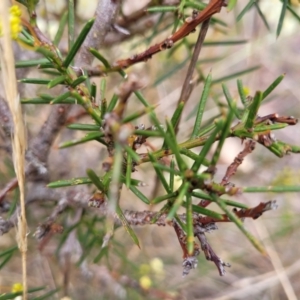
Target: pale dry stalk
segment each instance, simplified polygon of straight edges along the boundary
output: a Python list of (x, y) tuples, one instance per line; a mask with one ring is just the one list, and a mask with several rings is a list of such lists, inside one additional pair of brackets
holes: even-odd
[(17, 90), (17, 83), (16, 79), (14, 58), (10, 31), (9, 16), (9, 0), (2, 0), (0, 3), (0, 13), (2, 24), (3, 34), (0, 45), (1, 49), (0, 54), (3, 84), (7, 101), (12, 115), (14, 127), (14, 132), (12, 136), (13, 159), (15, 172), (18, 180), (20, 193), (20, 205), (21, 211), (18, 217), (17, 236), (18, 245), (22, 255), (23, 290), (23, 300), (27, 299), (26, 253), (27, 251), (27, 228), (25, 206), (25, 191), (24, 187), (25, 181), (25, 154), (26, 144), (25, 131), (19, 96)]

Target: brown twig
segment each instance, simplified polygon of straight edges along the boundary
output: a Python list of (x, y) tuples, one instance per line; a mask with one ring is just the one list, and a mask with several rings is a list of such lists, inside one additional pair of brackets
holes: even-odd
[(206, 238), (205, 231), (205, 227), (197, 225), (195, 227), (195, 234), (199, 241), (201, 245), (201, 248), (203, 251), (207, 260), (214, 262), (217, 267), (219, 271), (220, 276), (224, 276), (225, 274), (225, 268), (223, 267), (230, 267), (230, 264), (223, 262), (221, 258), (218, 257), (208, 242)]
[(183, 265), (183, 277), (187, 276), (191, 270), (196, 268), (198, 263), (197, 257), (200, 253), (200, 251), (199, 247), (195, 242), (194, 245), (194, 250), (193, 254), (189, 255), (187, 248), (187, 241), (185, 232), (183, 230), (175, 220), (173, 222), (173, 226), (178, 239), (178, 240), (183, 252), (183, 262), (182, 267)]
[[(236, 173), (237, 169), (242, 163), (244, 158), (249, 154), (255, 149), (255, 142), (251, 140), (247, 140), (244, 148), (237, 156), (227, 169), (225, 174), (220, 184), (224, 186), (228, 185), (229, 188), (228, 182), (229, 184), (229, 179)], [(202, 199), (199, 203), (198, 205), (202, 207), (204, 207), (208, 206), (211, 202), (207, 200)]]
[[(256, 207), (245, 209), (239, 209), (241, 210), (234, 209), (233, 211), (237, 217), (241, 219), (248, 218), (256, 219), (261, 216), (264, 212), (278, 208), (275, 200), (272, 200), (267, 202), (262, 202), (258, 205)], [(205, 216), (198, 216), (197, 218), (198, 222), (202, 224), (206, 224), (218, 222), (231, 222), (231, 221), (227, 215), (223, 214), (221, 219), (217, 219), (213, 217)]]
[(242, 163), (245, 157), (252, 152), (255, 148), (255, 142), (251, 140), (247, 140), (249, 141), (246, 141), (244, 149), (236, 156), (234, 160), (227, 169), (226, 172), (226, 173), (222, 180), (220, 184), (223, 185), (224, 185), (228, 184), (230, 178), (236, 173), (237, 169)]
[[(128, 223), (133, 226), (141, 226), (155, 224), (159, 226), (164, 226), (168, 225), (173, 226), (173, 222), (167, 220), (167, 213), (159, 214), (158, 212), (152, 211), (137, 211), (125, 210), (124, 215)], [(262, 215), (266, 211), (275, 209), (277, 208), (276, 201), (272, 200), (273, 201), (263, 202), (255, 207), (246, 209), (234, 210), (236, 216), (241, 219), (248, 218), (256, 219)], [(211, 223), (222, 222), (231, 222), (227, 215), (222, 215), (222, 219), (219, 219), (211, 217), (194, 214), (194, 224), (200, 224), (203, 226)], [(102, 215), (106, 215), (107, 211), (106, 202), (99, 206), (99, 210)], [(182, 221), (185, 221), (186, 214), (180, 214), (179, 217)], [(121, 224), (116, 217), (115, 221), (117, 224)], [(159, 217), (157, 219), (158, 213)], [(152, 221), (155, 220), (155, 222)]]
[(298, 123), (298, 119), (292, 116), (279, 116), (278, 114), (274, 113), (262, 117), (258, 116), (257, 117), (255, 121), (255, 124), (259, 124), (265, 122), (271, 123), (270, 122), (280, 123), (285, 123), (289, 125), (295, 125)]
[[(203, 22), (199, 33), (198, 37), (188, 69), (182, 88), (180, 97), (178, 101), (178, 106), (182, 103), (185, 105), (190, 97), (193, 87), (192, 82), (192, 78), (197, 62), (199, 56), (202, 48), (203, 43), (209, 27), (210, 18), (209, 18)], [(175, 125), (175, 131), (177, 134), (178, 128), (178, 126), (180, 122), (181, 117)]]
[(203, 22), (197, 39), (193, 53), (184, 82), (183, 86), (182, 87), (181, 94), (178, 103), (182, 102), (186, 103), (188, 99), (191, 92), (191, 82), (192, 78), (197, 62), (199, 56), (202, 48), (203, 43), (209, 27), (210, 18), (209, 18)]
[(203, 11), (202, 11), (194, 18), (190, 17), (186, 19), (182, 27), (178, 29), (175, 33), (163, 41), (159, 43), (152, 46), (143, 52), (132, 56), (132, 57), (122, 60), (118, 60), (114, 65), (114, 67), (123, 69), (140, 62), (147, 61), (152, 58), (153, 55), (166, 49), (171, 48), (173, 44), (185, 37), (195, 30), (198, 25), (208, 19), (214, 14), (220, 12), (221, 8), (226, 5), (224, 0), (212, 0)]
[(13, 190), (18, 186), (18, 182), (17, 178), (13, 178), (10, 182), (8, 182), (5, 186), (0, 192), (0, 204), (3, 201), (7, 193), (11, 191), (12, 190)]

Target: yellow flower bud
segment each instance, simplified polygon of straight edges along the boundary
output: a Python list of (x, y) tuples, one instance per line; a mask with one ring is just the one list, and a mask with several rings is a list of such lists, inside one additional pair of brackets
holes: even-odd
[(13, 283), (12, 289), (12, 293), (22, 292), (23, 290), (23, 285), (20, 283), (15, 283), (14, 285)]
[(157, 274), (162, 274), (164, 272), (163, 269), (164, 268), (163, 261), (161, 259), (157, 258), (153, 258), (150, 262), (151, 269)]
[[(21, 12), (20, 8), (16, 5), (14, 5), (10, 7), (10, 16), (9, 16), (11, 35), (12, 39), (17, 39), (19, 34), (22, 30), (21, 21)], [(0, 36), (4, 35), (3, 34), (3, 28), (0, 19)]]
[(20, 19), (21, 15), (21, 11), (20, 8), (16, 5), (14, 5), (10, 7), (10, 13), (12, 16), (19, 17)]
[(245, 86), (244, 85), (243, 90), (244, 93), (247, 97), (250, 93), (251, 92), (249, 87)]
[(144, 289), (147, 290), (151, 287), (152, 283), (150, 278), (148, 276), (145, 275), (143, 276), (139, 279), (140, 286)]

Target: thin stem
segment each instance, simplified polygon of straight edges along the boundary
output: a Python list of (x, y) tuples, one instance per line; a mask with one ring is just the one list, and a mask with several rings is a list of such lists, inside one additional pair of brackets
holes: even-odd
[(185, 79), (182, 89), (180, 97), (178, 101), (178, 105), (181, 101), (186, 102), (187, 102), (189, 98), (191, 91), (191, 82), (192, 78), (198, 59), (200, 53), (202, 48), (203, 43), (209, 27), (210, 18), (203, 22), (203, 23), (201, 27), (195, 47), (189, 66)]
[[(197, 40), (195, 47), (189, 66), (185, 79), (184, 84), (183, 84), (180, 97), (178, 101), (178, 105), (183, 102), (185, 105), (188, 100), (192, 91), (193, 85), (191, 84), (192, 82), (192, 78), (197, 62), (199, 56), (202, 48), (203, 43), (209, 27), (210, 19), (209, 17), (208, 19), (203, 22)], [(177, 133), (181, 117), (178, 120), (177, 124), (175, 126), (175, 132)]]

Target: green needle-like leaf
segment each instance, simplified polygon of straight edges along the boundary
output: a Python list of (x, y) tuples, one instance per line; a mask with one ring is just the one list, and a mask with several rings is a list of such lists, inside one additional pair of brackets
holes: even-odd
[(116, 94), (114, 94), (110, 102), (109, 103), (108, 107), (107, 108), (107, 112), (109, 112), (113, 111), (113, 110), (115, 107), (117, 103), (118, 99), (119, 96)]
[(238, 45), (248, 43), (248, 40), (226, 40), (224, 41), (205, 41), (202, 45), (207, 47), (210, 46), (227, 46)]
[(179, 121), (183, 111), (185, 103), (183, 102), (185, 101), (181, 101), (178, 105), (171, 119), (171, 122), (170, 122), (173, 128), (177, 128), (176, 127)]
[(256, 118), (257, 116), (258, 110), (262, 101), (263, 97), (263, 95), (261, 91), (257, 91), (249, 107), (249, 112), (248, 117), (245, 123), (245, 129), (252, 129)]
[(10, 254), (14, 252), (15, 252), (15, 250), (19, 249), (17, 248), (19, 247), (15, 246), (13, 247), (12, 247), (0, 253), (0, 258)]
[(123, 213), (123, 212), (118, 204), (117, 206), (116, 213), (121, 222), (123, 226), (130, 236), (135, 244), (140, 248), (139, 240), (138, 239), (134, 231), (131, 227)]
[(67, 180), (57, 180), (59, 181), (52, 182), (47, 185), (48, 188), (57, 188), (71, 186), (79, 185), (84, 184), (89, 184), (93, 182), (88, 178), (86, 177), (78, 177), (80, 178), (75, 178)]
[(100, 98), (102, 101), (105, 97), (106, 93), (106, 80), (107, 79), (103, 78), (100, 83)]
[(170, 173), (174, 173), (174, 175), (181, 176), (181, 172), (178, 170), (172, 170), (171, 168), (161, 164), (162, 163), (154, 162), (152, 163), (153, 167), (157, 168), (163, 171), (169, 172)]
[(201, 96), (200, 101), (198, 108), (196, 119), (192, 133), (191, 138), (192, 139), (198, 136), (201, 126), (202, 119), (204, 111), (208, 97), (212, 79), (211, 73), (209, 73), (204, 83), (203, 91)]
[(146, 107), (151, 107), (151, 106), (140, 91), (134, 91), (135, 96), (136, 96), (141, 103)]
[(60, 62), (60, 57), (59, 58), (56, 56), (60, 55), (60, 53), (57, 48), (56, 51), (52, 51), (49, 49), (45, 47), (37, 47), (35, 51), (42, 54), (42, 55), (48, 59), (48, 62), (56, 62), (56, 63)]
[(175, 192), (154, 198), (151, 202), (152, 205), (157, 204), (162, 202), (166, 200), (168, 200), (168, 202), (174, 202), (175, 199), (178, 195), (178, 191), (175, 191)]
[(49, 63), (49, 60), (45, 58), (41, 58), (41, 59), (30, 60), (26, 60), (16, 61), (15, 66), (17, 68), (23, 68), (39, 66), (39, 65)]
[(76, 79), (71, 83), (71, 87), (74, 88), (78, 85), (84, 82), (89, 77), (85, 75), (84, 75), (82, 76), (81, 76)]
[(90, 116), (95, 120), (98, 125), (102, 124), (102, 120), (99, 113), (99, 110), (98, 110), (94, 108), (90, 99), (90, 97), (83, 95), (79, 94), (77, 91), (73, 90), (72, 92), (71, 90), (71, 96), (75, 98), (76, 99), (78, 104), (82, 105)]
[(148, 154), (151, 162), (153, 163), (153, 167), (154, 167), (156, 174), (158, 177), (160, 181), (167, 193), (171, 193), (172, 191), (169, 186), (165, 177), (161, 169), (156, 166), (158, 165), (154, 165), (154, 163), (157, 163), (157, 161), (155, 157), (149, 152)]
[(243, 85), (242, 80), (238, 79), (237, 82), (238, 90), (241, 101), (245, 108), (246, 106), (247, 108), (248, 104), (247, 99), (245, 94)]
[[(171, 119), (170, 126), (171, 124), (172, 128), (176, 128), (179, 121), (185, 105), (185, 102), (183, 101), (181, 101), (178, 105)], [(164, 141), (162, 148), (166, 148), (167, 146), (166, 141)], [(171, 134), (167, 130), (166, 134), (167, 136)]]
[(104, 193), (106, 193), (107, 192), (104, 185), (103, 184), (95, 172), (91, 169), (87, 169), (86, 171), (87, 175), (91, 181), (98, 189), (100, 191)]
[(214, 200), (219, 206), (226, 214), (232, 222), (234, 222), (236, 225), (244, 234), (256, 249), (263, 254), (265, 254), (266, 253), (264, 248), (261, 244), (251, 233), (246, 230), (242, 222), (233, 212), (229, 210), (223, 200), (217, 196), (213, 194), (211, 194)]
[(120, 187), (122, 171), (122, 165), (123, 155), (122, 148), (120, 144), (116, 142), (115, 145), (115, 149), (113, 159), (112, 172), (110, 185), (109, 189), (109, 193), (108, 200), (109, 198), (108, 207), (110, 213), (113, 214), (116, 212), (117, 206), (119, 202), (120, 194)]
[(274, 82), (264, 91), (262, 96), (262, 100), (266, 98), (280, 83), (284, 78), (285, 77), (285, 73), (284, 73), (274, 80)]
[(217, 136), (221, 130), (223, 126), (224, 122), (220, 120), (216, 125), (216, 126), (215, 130), (211, 133), (204, 145), (197, 159), (192, 166), (192, 168), (191, 168), (194, 173), (197, 173), (205, 158), (211, 148), (212, 145), (215, 141)]
[(174, 189), (174, 185), (175, 173), (175, 163), (173, 159), (172, 158), (170, 165), (169, 186), (171, 191), (175, 190)]
[(218, 115), (214, 118), (210, 120), (208, 120), (210, 121), (206, 123), (209, 124), (205, 126), (201, 129), (200, 130), (198, 134), (198, 137), (202, 137), (204, 136), (216, 128), (216, 123), (218, 123), (219, 119), (218, 119), (221, 115), (222, 114)]
[(151, 106), (153, 107), (146, 107), (138, 111), (137, 111), (130, 115), (125, 117), (122, 121), (122, 124), (128, 123), (141, 117), (142, 116), (151, 112), (154, 111), (154, 110), (156, 106)]
[(75, 13), (74, 0), (68, 0), (68, 41), (69, 49), (71, 49), (74, 43), (75, 29)]
[(88, 141), (97, 140), (101, 142), (101, 137), (104, 137), (104, 133), (102, 132), (92, 132), (87, 134), (82, 138), (73, 140), (61, 143), (59, 146), (60, 149), (74, 146), (80, 144), (88, 142)]
[(0, 270), (10, 261), (14, 253), (12, 252), (11, 252), (5, 256), (2, 260), (0, 264)]
[(250, 0), (244, 8), (237, 17), (236, 20), (238, 22), (242, 19), (245, 14), (251, 9), (256, 0)]
[(89, 124), (80, 124), (74, 123), (67, 126), (67, 128), (74, 130), (91, 131), (95, 131), (100, 130), (100, 126), (99, 125)]
[(139, 189), (133, 185), (131, 185), (130, 188), (131, 191), (141, 200), (146, 204), (148, 205), (150, 204), (150, 200), (142, 193), (141, 193)]
[(255, 6), (259, 15), (263, 22), (265, 26), (269, 31), (271, 30), (269, 25), (265, 16), (261, 10), (259, 5), (256, 1), (255, 3)]
[(281, 193), (296, 192), (300, 192), (300, 185), (296, 185), (298, 186), (270, 186), (252, 187), (245, 187), (241, 188), (242, 191), (246, 193), (257, 193), (262, 192), (260, 193), (266, 192)]
[(170, 148), (175, 156), (177, 162), (178, 168), (182, 171), (186, 170), (187, 167), (186, 164), (182, 158), (180, 153), (179, 148), (176, 142), (176, 137), (173, 126), (167, 121), (166, 120), (167, 126), (167, 132), (168, 132), (165, 136), (166, 145)]
[(182, 184), (180, 188), (179, 193), (169, 212), (167, 218), (168, 220), (172, 220), (174, 217), (180, 206), (182, 205), (184, 198), (186, 195), (188, 191), (190, 184), (189, 182), (186, 182)]
[(63, 15), (60, 20), (58, 29), (54, 38), (53, 43), (56, 46), (58, 46), (61, 39), (63, 35), (64, 31), (68, 18), (68, 12), (66, 11)]
[(93, 25), (94, 21), (94, 19), (92, 19), (87, 22), (74, 43), (69, 52), (62, 65), (63, 67), (67, 68), (70, 64), (80, 48), (90, 30)]
[(109, 249), (107, 245), (106, 247), (102, 247), (99, 253), (95, 258), (93, 261), (93, 263), (98, 263), (100, 261), (103, 256), (108, 256)]
[(93, 82), (91, 85), (91, 89), (90, 93), (93, 100), (96, 99), (97, 89), (97, 87), (95, 83)]
[(234, 8), (237, 2), (237, 0), (229, 0), (228, 3), (227, 9), (230, 11), (231, 10)]
[(192, 255), (194, 251), (194, 239), (193, 220), (193, 215), (192, 198), (190, 194), (187, 194), (186, 197), (186, 224), (187, 242), (187, 249), (189, 254)]
[(141, 158), (140, 157), (132, 148), (127, 145), (125, 145), (124, 148), (128, 155), (132, 157), (132, 158), (135, 162), (140, 163)]
[[(195, 161), (196, 160), (198, 160), (199, 156), (199, 155), (193, 152), (192, 151), (185, 148), (181, 148), (183, 149), (180, 149), (180, 153), (190, 158)], [(202, 165), (207, 166), (209, 166), (210, 162), (210, 161), (205, 158), (204, 159), (202, 162)]]
[(69, 91), (67, 91), (67, 92), (61, 95), (60, 95), (52, 100), (50, 103), (50, 104), (54, 104), (63, 103), (65, 100), (71, 96), (71, 92)]
[(110, 65), (107, 59), (100, 54), (96, 49), (92, 48), (90, 48), (90, 52), (99, 60), (101, 61), (106, 68), (106, 69), (110, 69)]
[[(198, 192), (193, 191), (192, 194), (192, 196), (197, 198), (206, 200), (211, 201), (213, 202), (214, 200), (210, 195), (203, 192)], [(230, 200), (227, 200), (222, 198), (222, 199), (226, 205), (227, 205), (239, 208), (248, 208), (248, 206), (242, 203)], [(202, 212), (198, 212), (204, 214), (206, 215), (206, 213)], [(195, 208), (194, 211), (196, 211)]]
[(241, 76), (254, 71), (260, 68), (260, 66), (255, 66), (250, 68), (234, 73), (230, 74), (220, 78), (216, 79), (212, 81), (212, 84), (216, 84), (222, 82), (227, 81), (234, 78)]
[(276, 33), (277, 37), (280, 35), (282, 28), (284, 20), (286, 13), (287, 6), (288, 4), (288, 0), (283, 0), (282, 7), (280, 15), (278, 24)]
[(211, 162), (211, 166), (216, 166), (217, 163), (221, 153), (222, 148), (230, 130), (231, 125), (234, 115), (234, 110), (232, 109), (230, 109), (227, 116), (223, 127), (221, 132), (219, 142), (217, 147), (212, 158)]
[(48, 79), (36, 78), (25, 78), (23, 79), (18, 80), (19, 82), (28, 84), (32, 84), (45, 85), (50, 84), (48, 83), (52, 81)]
[(126, 172), (126, 183), (125, 183), (127, 188), (130, 188), (131, 181), (132, 169), (132, 164), (133, 160), (131, 155), (127, 155), (127, 159)]
[[(21, 103), (24, 104), (36, 104), (34, 105), (41, 104), (50, 104), (53, 98), (50, 100), (45, 99), (41, 98), (34, 98), (30, 99), (21, 99)], [(76, 104), (76, 103), (75, 99), (69, 98), (60, 101), (60, 103), (69, 104)]]
[(178, 8), (175, 6), (156, 6), (154, 7), (150, 7), (146, 9), (147, 12), (152, 13), (158, 13), (169, 12), (173, 12), (177, 11)]
[(223, 92), (227, 101), (229, 108), (233, 111), (235, 116), (236, 116), (237, 119), (241, 119), (240, 115), (236, 107), (236, 103), (235, 102), (230, 94), (230, 93), (226, 85), (224, 84), (222, 84), (222, 86)]
[[(292, 6), (288, 4), (287, 7), (287, 8), (295, 18), (299, 23), (300, 21), (300, 17), (297, 13), (293, 8)], [(280, 0), (283, 1), (285, 0)]]
[[(221, 219), (220, 220), (223, 218), (222, 215), (216, 212), (200, 206), (196, 205), (192, 205), (193, 211), (196, 213), (200, 214), (217, 219)], [(184, 201), (182, 204), (182, 206), (186, 207), (187, 203)]]
[(275, 123), (277, 124), (265, 125), (261, 125), (254, 127), (253, 132), (266, 132), (276, 130), (282, 129), (290, 125), (283, 123)]

